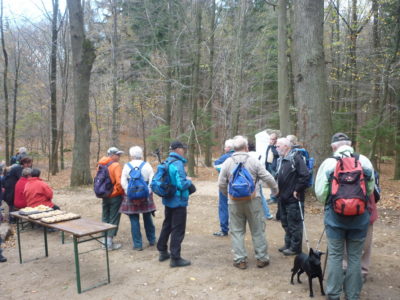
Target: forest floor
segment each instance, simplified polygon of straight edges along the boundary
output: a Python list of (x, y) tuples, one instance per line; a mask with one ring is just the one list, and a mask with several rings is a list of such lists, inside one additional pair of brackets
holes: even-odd
[[(198, 191), (191, 197), (188, 212), (186, 236), (182, 245), (182, 257), (192, 260), (192, 265), (185, 268), (170, 269), (168, 262), (158, 262), (158, 253), (155, 247), (147, 247), (141, 252), (133, 251), (129, 220), (124, 214), (121, 218), (120, 229), (115, 241), (123, 243), (122, 249), (110, 252), (111, 284), (96, 288), (79, 295), (80, 299), (247, 299), (309, 299), (307, 279), (303, 273), (302, 278), (303, 284), (290, 285), (290, 279), (293, 257), (285, 257), (277, 250), (283, 243), (283, 230), (279, 222), (266, 220), (266, 232), (271, 263), (268, 267), (261, 269), (256, 267), (250, 233), (245, 236), (249, 259), (249, 267), (246, 271), (237, 269), (232, 266), (231, 242), (229, 237), (215, 237), (211, 234), (219, 229), (218, 217), (217, 176), (215, 170), (204, 168), (199, 170), (200, 176), (195, 182)], [(37, 260), (19, 264), (17, 248), (14, 235), (6, 242), (4, 252), (9, 262), (0, 264), (0, 299), (72, 299), (79, 298), (76, 290), (73, 245), (70, 238), (66, 245), (61, 245), (59, 233), (49, 233), (49, 257), (44, 259), (43, 232), (37, 229), (22, 234), (22, 252), (25, 260), (41, 257)], [(381, 173), (381, 183), (383, 190), (383, 198), (378, 205), (380, 217), (375, 224), (371, 266), (368, 280), (363, 288), (361, 299), (399, 299), (400, 291), (400, 273), (398, 267), (400, 263), (400, 190), (399, 181), (390, 180), (393, 173), (391, 165), (383, 165)], [(49, 180), (55, 191), (54, 202), (67, 211), (80, 213), (83, 217), (99, 220), (101, 215), (101, 200), (94, 197), (91, 188), (72, 189), (65, 187), (68, 183), (68, 171)], [(81, 255), (81, 276), (84, 288), (106, 279), (105, 260), (105, 253), (95, 241), (79, 245), (81, 251), (99, 248), (99, 250)], [(323, 229), (323, 207), (310, 196), (306, 203), (306, 227), (311, 246), (315, 247)], [(163, 219), (163, 206), (157, 197), (156, 202), (158, 210), (155, 217), (156, 230), (158, 235)], [(318, 281), (314, 279), (314, 286), (315, 299), (325, 299), (320, 293)], [(326, 239), (323, 237), (320, 249), (326, 250)], [(276, 212), (276, 205), (271, 205), (272, 212)], [(144, 237), (144, 246), (148, 244)]]

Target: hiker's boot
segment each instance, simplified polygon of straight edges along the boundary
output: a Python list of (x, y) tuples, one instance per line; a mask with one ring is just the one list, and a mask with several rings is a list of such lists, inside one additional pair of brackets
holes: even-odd
[(291, 256), (296, 255), (299, 253), (297, 252), (296, 252), (290, 249), (286, 249), (281, 252), (286, 256)]
[(188, 260), (186, 260), (182, 258), (177, 258), (179, 259), (171, 259), (170, 263), (170, 267), (183, 267), (188, 266), (192, 263)]
[(159, 261), (162, 262), (169, 259), (170, 257), (170, 255), (168, 251), (159, 251)]

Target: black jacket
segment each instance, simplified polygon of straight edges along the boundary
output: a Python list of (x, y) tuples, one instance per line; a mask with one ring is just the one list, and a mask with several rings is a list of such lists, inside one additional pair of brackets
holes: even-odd
[(9, 206), (14, 204), (14, 194), (15, 186), (22, 174), (23, 166), (19, 165), (14, 165), (8, 172), (4, 177), (3, 182), (3, 186), (5, 190), (3, 197), (6, 202)]
[[(303, 158), (301, 154), (297, 152), (291, 152), (288, 156), (284, 158), (280, 158), (278, 164), (278, 173), (277, 178), (279, 190), (279, 198), (282, 203), (291, 203), (299, 201), (304, 201), (304, 197), (305, 191), (308, 185), (309, 172)], [(295, 190), (299, 195), (299, 199), (294, 198), (293, 194)]]

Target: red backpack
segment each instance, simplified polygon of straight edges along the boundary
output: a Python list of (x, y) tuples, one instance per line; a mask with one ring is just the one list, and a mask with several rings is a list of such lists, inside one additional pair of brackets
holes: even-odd
[(334, 211), (339, 214), (345, 216), (355, 216), (363, 214), (365, 212), (367, 205), (366, 186), (363, 169), (359, 160), (359, 155), (354, 153), (349, 157), (345, 157), (341, 158), (335, 157), (337, 161), (331, 184), (331, 199)]

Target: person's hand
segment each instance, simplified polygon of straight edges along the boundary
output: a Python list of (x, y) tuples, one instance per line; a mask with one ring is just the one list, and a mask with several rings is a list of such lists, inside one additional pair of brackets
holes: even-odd
[(298, 199), (298, 192), (294, 191), (293, 194), (294, 198)]
[(188, 180), (192, 180), (192, 178), (188, 176), (185, 178)]

